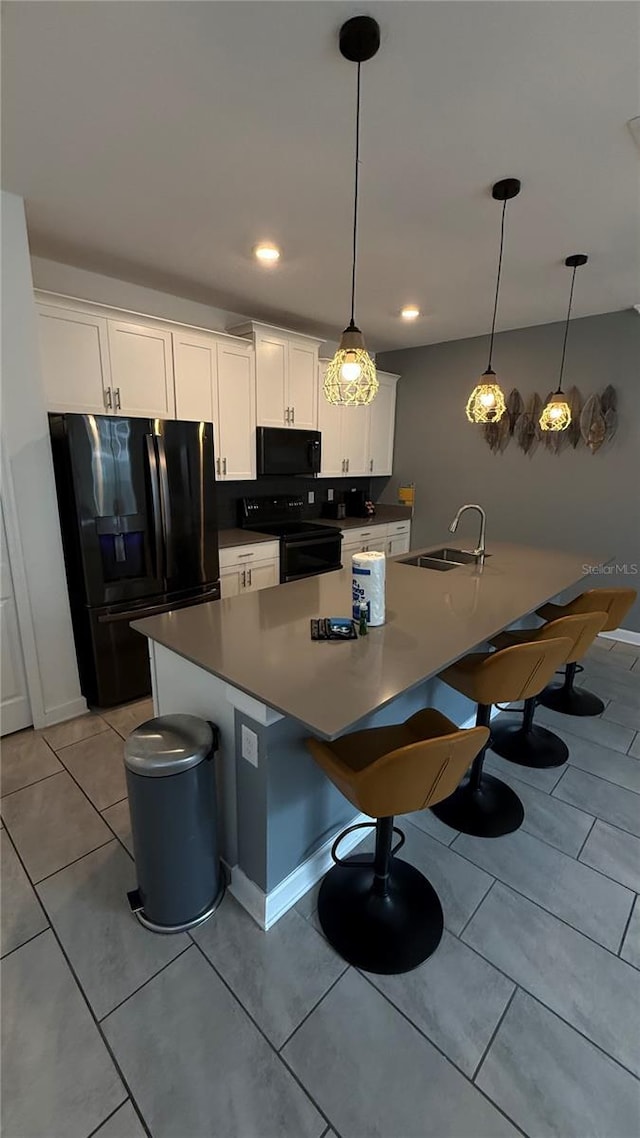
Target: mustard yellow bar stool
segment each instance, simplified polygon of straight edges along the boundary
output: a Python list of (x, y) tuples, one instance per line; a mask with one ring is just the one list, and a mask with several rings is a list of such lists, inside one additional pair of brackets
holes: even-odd
[[(621, 626), (622, 621), (635, 602), (638, 594), (634, 588), (599, 588), (586, 591), (565, 605), (547, 604), (538, 611), (538, 615), (546, 620), (554, 620), (562, 616), (599, 612), (606, 613), (606, 621), (600, 631), (613, 631)], [(564, 682), (550, 684), (540, 695), (539, 702), (549, 709), (573, 716), (597, 716), (604, 710), (605, 704), (596, 694), (574, 687), (576, 672), (582, 669), (576, 660), (565, 668)]]
[[(568, 746), (558, 735), (544, 727), (534, 724), (534, 714), (538, 699), (535, 695), (524, 700), (523, 721), (502, 718), (491, 730), (491, 749), (502, 757), (518, 765), (539, 768), (550, 768), (562, 765), (567, 761), (569, 754)], [(606, 615), (602, 611), (561, 617), (536, 628), (505, 631), (491, 642), (499, 650), (521, 643), (539, 643), (564, 637), (570, 643), (570, 647), (563, 662), (567, 668), (582, 657), (605, 623)]]
[[(318, 917), (326, 937), (339, 954), (352, 965), (373, 973), (394, 974), (414, 969), (437, 949), (443, 930), (443, 911), (435, 890), (419, 870), (396, 856), (404, 841), (403, 833), (394, 827), (394, 815), (420, 811), (452, 793), (479, 750), (486, 744), (489, 734), (485, 726), (462, 730), (436, 710), (425, 708), (401, 724), (359, 731), (328, 742), (308, 738), (307, 747), (323, 771), (353, 805), (375, 819), (375, 852), (340, 859), (336, 850), (345, 835), (370, 824), (361, 824), (345, 829), (333, 845), (332, 855), (336, 863), (323, 880), (318, 899)], [(392, 850), (394, 831), (400, 839)]]
[[(489, 727), (492, 704), (512, 702), (538, 695), (567, 654), (571, 643), (563, 638), (539, 643), (516, 645), (499, 651), (469, 654), (439, 674), (441, 679), (478, 704), (476, 724)], [(468, 776), (448, 799), (432, 806), (432, 812), (444, 823), (467, 834), (483, 837), (498, 837), (517, 830), (524, 819), (524, 808), (515, 791), (499, 779), (483, 772), (486, 745), (475, 759)]]

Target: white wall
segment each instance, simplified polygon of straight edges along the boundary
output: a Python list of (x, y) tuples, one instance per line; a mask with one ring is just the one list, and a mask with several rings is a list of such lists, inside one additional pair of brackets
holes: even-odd
[(1, 313), (2, 317), (1, 374), (3, 474), (8, 485), (3, 485), (3, 497), (11, 501), (15, 521), (12, 557), (21, 560), (23, 565), (11, 563), (14, 577), (22, 578), (25, 587), (19, 615), (28, 673), (29, 694), (35, 726), (44, 726), (80, 713), (87, 708), (80, 691), (68, 600), (37, 338), (37, 328), (23, 199), (3, 191), (1, 197), (2, 275)]

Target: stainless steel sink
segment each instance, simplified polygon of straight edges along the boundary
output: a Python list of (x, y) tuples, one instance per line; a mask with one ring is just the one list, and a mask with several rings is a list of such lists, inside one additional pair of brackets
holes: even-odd
[(450, 548), (441, 548), (419, 555), (403, 559), (400, 563), (429, 569), (437, 571), (446, 571), (458, 568), (465, 564), (476, 563), (477, 559), (473, 553)]

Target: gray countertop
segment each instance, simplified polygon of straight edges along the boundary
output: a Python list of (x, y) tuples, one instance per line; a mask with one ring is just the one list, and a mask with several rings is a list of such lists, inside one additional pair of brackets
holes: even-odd
[(265, 542), (277, 542), (278, 538), (273, 535), (264, 534), (257, 532), (250, 531), (239, 528), (232, 528), (228, 529), (223, 529), (218, 532), (218, 545), (219, 549), (229, 548)]
[(377, 505), (375, 515), (366, 517), (347, 517), (343, 519), (334, 519), (323, 517), (316, 519), (320, 524), (324, 524), (344, 530), (352, 528), (366, 528), (371, 525), (382, 524), (404, 521), (411, 521), (411, 507), (391, 505)]
[(573, 554), (491, 542), (483, 569), (470, 564), (443, 573), (387, 561), (387, 623), (359, 640), (347, 642), (312, 642), (308, 623), (311, 617), (351, 615), (351, 569), (347, 569), (136, 621), (131, 625), (134, 629), (276, 710), (305, 724), (314, 734), (331, 740), (351, 728), (367, 715), (428, 678), (548, 600), (582, 580), (585, 565), (602, 563), (602, 556)]

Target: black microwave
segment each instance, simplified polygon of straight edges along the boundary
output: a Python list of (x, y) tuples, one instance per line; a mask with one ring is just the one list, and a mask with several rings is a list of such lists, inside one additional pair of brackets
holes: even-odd
[(321, 456), (321, 432), (298, 429), (257, 427), (257, 476), (289, 475), (314, 476), (320, 472)]

